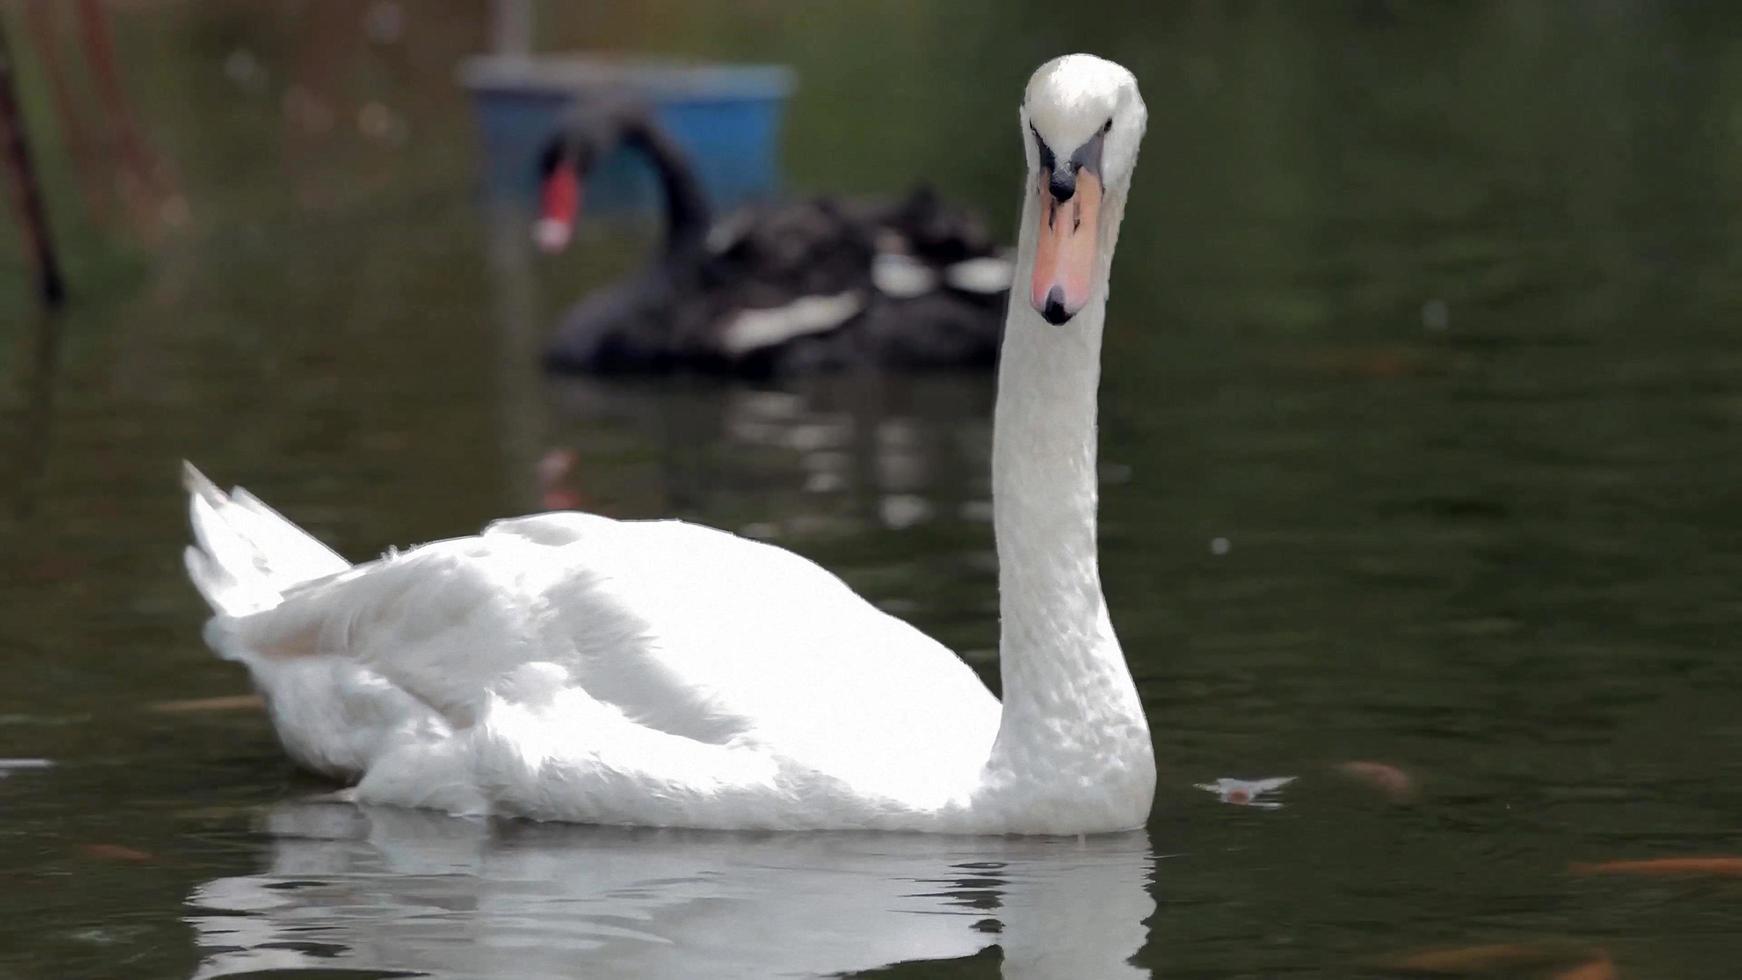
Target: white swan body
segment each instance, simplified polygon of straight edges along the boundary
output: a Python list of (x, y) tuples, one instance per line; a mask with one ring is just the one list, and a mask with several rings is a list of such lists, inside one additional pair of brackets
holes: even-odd
[[(439, 542), (353, 567), (243, 490), (225, 495), (190, 468), (191, 513), (198, 544), (187, 551), (189, 574), (216, 611), (206, 636), (218, 653), (248, 665), (287, 751), (303, 766), (357, 782), (355, 797), (371, 802), (580, 822), (732, 829), (876, 829), (982, 833), (1083, 833), (1137, 828), (1146, 821), (1156, 779), (1148, 728), (1103, 601), (1095, 552), (1095, 403), (1108, 268), (1145, 114), (1132, 77), (1120, 66), (1076, 54), (1047, 63), (1029, 83), (1022, 115), (1029, 162), (1019, 266), (1035, 279), (1035, 304), (1013, 300), (1005, 332), (994, 440), (994, 520), (1000, 556), (1002, 706), (954, 654), (907, 624), (875, 609), (820, 566), (783, 549), (681, 521), (628, 522), (571, 512), (498, 521), (480, 535)], [(1080, 174), (1082, 193), (1059, 192)]]

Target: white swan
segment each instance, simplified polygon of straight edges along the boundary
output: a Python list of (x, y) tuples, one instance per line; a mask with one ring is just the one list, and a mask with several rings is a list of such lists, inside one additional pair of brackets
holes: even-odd
[(627, 522), (565, 511), (496, 522), (483, 532), (351, 566), (243, 490), (226, 495), (188, 468), (196, 546), (186, 550), (189, 575), (216, 612), (205, 633), (215, 651), (248, 665), (287, 751), (306, 767), (357, 781), (357, 800), (578, 822), (736, 829), (858, 828), (947, 832), (1073, 834), (1140, 828), (1150, 809), (1156, 777), (1148, 726), (1103, 599), (1096, 553), (1096, 395), (1109, 266), (1147, 115), (1132, 75), (1120, 65), (1074, 54), (1044, 64), (1029, 81), (1021, 114), (1027, 164), (1018, 264), (1031, 289), (1011, 302), (1002, 349), (993, 443), (994, 524), (1000, 565), (1002, 708), (969, 668), (946, 648), (867, 603), (819, 565), (779, 548), (683, 522)]

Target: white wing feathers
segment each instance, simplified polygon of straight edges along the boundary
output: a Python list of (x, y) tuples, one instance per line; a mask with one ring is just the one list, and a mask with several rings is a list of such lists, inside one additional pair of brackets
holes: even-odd
[[(911, 626), (874, 608), (822, 567), (783, 549), (678, 521), (626, 522), (570, 512), (498, 521), (480, 535), (437, 542), (352, 567), (242, 491), (225, 496), (190, 470), (191, 506), (199, 547), (188, 549), (189, 572), (217, 611), (207, 636), (222, 653), (248, 663), (271, 701), (275, 678), (311, 659), (356, 666), (356, 675), (339, 671), (331, 706), (300, 690), (306, 721), (274, 714), (288, 747), (301, 759), (349, 760), (379, 749), (364, 786), (396, 773), (422, 780), (444, 798), (457, 775), (442, 776), (459, 758), (426, 737), (478, 727), (522, 729), (515, 748), (533, 765), (536, 743), (620, 780), (641, 771), (650, 787), (689, 767), (663, 764), (703, 751), (728, 783), (766, 780), (766, 759), (740, 773), (737, 753), (716, 759), (712, 753), (761, 745), (803, 769), (857, 779), (866, 787), (911, 780), (912, 771), (949, 771), (938, 756), (983, 763), (997, 725), (998, 704), (964, 662)], [(406, 712), (424, 738), (398, 739), (405, 725), (374, 724), (388, 741), (338, 742), (314, 726), (360, 710), (340, 703), (347, 696), (369, 710), (388, 705), (405, 694), (434, 710)], [(388, 682), (388, 693), (366, 687), (375, 676)], [(504, 732), (479, 732), (494, 743)]]
[(283, 590), (302, 582), (341, 572), (351, 567), (348, 562), (240, 487), (227, 495), (196, 469), (184, 463), (183, 482), (189, 493), (190, 518), (198, 546), (186, 548), (185, 557), (190, 578), (214, 611), (230, 615), (240, 615), (275, 606)]
[(520, 568), (538, 563), (522, 549), (493, 548), (477, 537), (433, 543), (291, 589), (276, 606), (229, 623), (229, 640), (256, 656), (277, 659), (320, 656), (340, 658), (370, 668), (440, 712), (458, 727), (471, 724), (482, 709), (492, 684), (500, 675), (523, 663), (540, 658), (532, 630), (539, 595)]

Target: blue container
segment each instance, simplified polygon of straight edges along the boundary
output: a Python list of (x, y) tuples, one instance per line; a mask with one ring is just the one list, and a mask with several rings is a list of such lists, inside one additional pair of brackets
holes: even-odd
[[(573, 55), (523, 57), (489, 56), (468, 59), (461, 68), (462, 79), (471, 96), (484, 150), (484, 190), (493, 201), (532, 204), (537, 200), (537, 165), (540, 148), (556, 131), (563, 114), (574, 102), (604, 96), (633, 95), (647, 103), (660, 124), (686, 153), (711, 202), (723, 208), (775, 194), (781, 183), (779, 140), (784, 109), (795, 84), (791, 69), (769, 65), (705, 65)], [(661, 210), (659, 192), (652, 166), (638, 154), (621, 148), (602, 160), (588, 181), (585, 205), (587, 215), (648, 216)]]

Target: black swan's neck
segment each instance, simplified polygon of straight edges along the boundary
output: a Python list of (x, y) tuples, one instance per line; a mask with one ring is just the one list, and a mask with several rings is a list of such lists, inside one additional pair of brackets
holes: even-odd
[(711, 224), (710, 210), (699, 181), (681, 151), (667, 134), (643, 119), (626, 123), (622, 136), (623, 143), (645, 154), (652, 162), (658, 174), (666, 210), (666, 252), (673, 256), (702, 246)]

